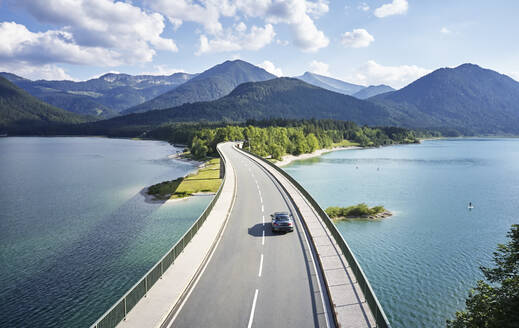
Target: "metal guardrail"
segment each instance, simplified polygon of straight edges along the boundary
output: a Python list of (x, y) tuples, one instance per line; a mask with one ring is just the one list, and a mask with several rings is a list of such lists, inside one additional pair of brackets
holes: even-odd
[[(222, 182), (213, 199), (201, 215), (175, 245), (124, 295), (90, 327), (93, 328), (115, 328), (121, 321), (125, 319), (128, 313), (138, 302), (141, 298), (145, 297), (147, 293), (157, 281), (161, 278), (163, 274), (174, 262), (179, 255), (204, 223), (219, 197), (224, 183)], [(224, 164), (221, 169), (225, 172), (225, 159), (218, 149), (217, 149)]]
[(368, 280), (353, 253), (333, 222), (326, 213), (306, 190), (292, 177), (278, 166), (267, 160), (255, 154), (242, 149), (244, 151), (266, 163), (275, 169), (292, 183), (298, 190), (307, 199), (317, 212), (329, 230), (336, 241), (349, 264), (365, 297), (367, 303), (375, 319), (376, 325), (381, 328), (392, 328)]

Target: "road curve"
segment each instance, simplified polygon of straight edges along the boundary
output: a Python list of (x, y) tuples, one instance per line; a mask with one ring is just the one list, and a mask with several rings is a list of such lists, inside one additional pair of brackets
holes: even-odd
[[(323, 327), (334, 325), (324, 313), (330, 310), (325, 297), (321, 297), (319, 283), (312, 258), (302, 225), (287, 196), (267, 172), (248, 157), (234, 148), (232, 143), (227, 143), (220, 148), (235, 169), (237, 185), (235, 204), (231, 211), (227, 226), (209, 262), (188, 296), (170, 322), (164, 323), (163, 327)], [(281, 234), (272, 234), (270, 226), (270, 214), (276, 211), (290, 211), (294, 214), (296, 228), (293, 233)]]

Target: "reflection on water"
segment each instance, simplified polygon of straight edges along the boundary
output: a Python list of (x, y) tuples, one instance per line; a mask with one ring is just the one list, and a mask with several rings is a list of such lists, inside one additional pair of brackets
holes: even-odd
[[(420, 145), (407, 145), (373, 149), (339, 151), (327, 154), (318, 159), (300, 161), (284, 168), (300, 182), (316, 199), (323, 208), (330, 206), (347, 206), (365, 202), (370, 206), (383, 205), (395, 214), (390, 218), (376, 222), (348, 221), (337, 222), (337, 226), (356, 255), (394, 327), (444, 327), (446, 319), (452, 317), (457, 309), (462, 309), (469, 290), (481, 276), (479, 265), (491, 265), (491, 256), (498, 243), (504, 242), (511, 223), (518, 223), (516, 214), (519, 206), (519, 139), (463, 139), (427, 141)], [(470, 201), (476, 206), (471, 212), (466, 208)]]

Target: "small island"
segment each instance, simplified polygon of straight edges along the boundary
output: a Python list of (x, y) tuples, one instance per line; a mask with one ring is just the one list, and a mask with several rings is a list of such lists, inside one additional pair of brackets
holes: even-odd
[(387, 218), (393, 214), (382, 206), (375, 206), (370, 208), (367, 204), (363, 203), (357, 205), (346, 207), (328, 207), (325, 211), (329, 217), (335, 220), (362, 219), (371, 220)]
[(182, 198), (198, 194), (212, 194), (216, 193), (222, 181), (219, 176), (220, 164), (220, 159), (216, 158), (205, 162), (197, 172), (174, 180), (166, 181), (147, 187), (146, 194), (152, 196), (154, 201), (165, 201), (171, 199)]

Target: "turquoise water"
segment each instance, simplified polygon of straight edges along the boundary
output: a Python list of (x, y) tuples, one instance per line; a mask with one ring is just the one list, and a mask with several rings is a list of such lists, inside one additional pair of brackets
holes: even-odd
[[(364, 202), (372, 206), (381, 204), (394, 213), (393, 217), (378, 222), (339, 222), (338, 227), (358, 259), (378, 297), (393, 327), (445, 327), (445, 319), (453, 317), (455, 311), (463, 308), (468, 291), (482, 276), (478, 266), (491, 264), (492, 254), (498, 243), (506, 242), (506, 234), (512, 224), (519, 221), (519, 139), (497, 139), (458, 139), (426, 141), (419, 145), (405, 145), (374, 149), (337, 151), (317, 158), (296, 162), (284, 169), (294, 177), (310, 192), (323, 208), (330, 206), (346, 206)], [(470, 201), (476, 207), (469, 212), (467, 206)]]
[(212, 197), (196, 197), (192, 199), (162, 204), (145, 202), (140, 192), (145, 186), (184, 175), (194, 169), (194, 165), (167, 158), (177, 150), (164, 142), (97, 138), (10, 138), (0, 138), (0, 298), (0, 327), (88, 327), (152, 267), (183, 234), (206, 207)]

